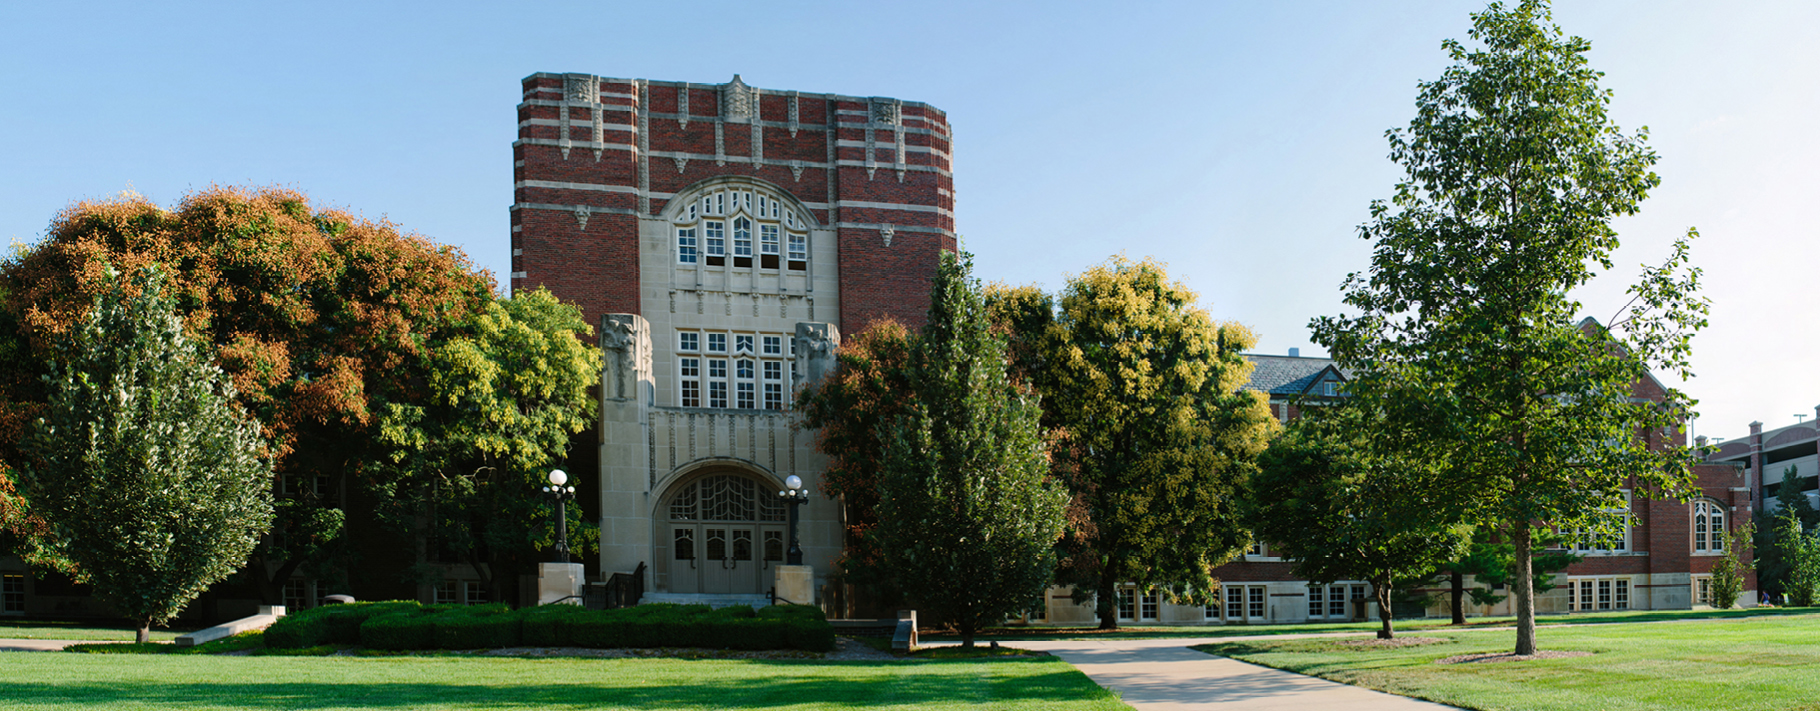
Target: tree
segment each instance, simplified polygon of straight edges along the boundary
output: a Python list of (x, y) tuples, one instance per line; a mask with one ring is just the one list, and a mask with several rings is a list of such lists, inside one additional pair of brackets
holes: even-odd
[(1744, 590), (1744, 574), (1752, 569), (1752, 563), (1745, 555), (1746, 547), (1753, 536), (1752, 523), (1746, 523), (1722, 534), (1725, 538), (1725, 555), (1715, 561), (1710, 572), (1709, 592), (1712, 606), (1718, 609), (1731, 609)]
[(1752, 525), (1753, 530), (1752, 547), (1756, 555), (1755, 568), (1758, 573), (1758, 586), (1762, 593), (1773, 598), (1783, 596), (1790, 571), (1790, 561), (1784, 557), (1784, 546), (1779, 543), (1780, 512), (1791, 512), (1803, 527), (1813, 528), (1820, 525), (1820, 511), (1816, 511), (1802, 489), (1803, 481), (1796, 468), (1791, 466), (1784, 471), (1782, 480), (1777, 489), (1778, 513), (1774, 514), (1759, 510), (1754, 514)]
[(1443, 44), (1455, 62), (1437, 81), (1420, 84), (1416, 118), (1405, 128), (1388, 132), (1392, 158), (1407, 172), (1390, 203), (1374, 202), (1360, 235), (1376, 242), (1369, 276), (1354, 274), (1346, 279), (1344, 301), (1359, 315), (1316, 318), (1313, 337), (1356, 374), (1349, 386), (1354, 396), (1378, 401), (1397, 446), (1445, 467), (1447, 494), (1470, 519), (1498, 524), (1514, 549), (1518, 655), (1535, 653), (1532, 523), (1604, 533), (1628, 524), (1621, 490), (1684, 499), (1690, 496), (1695, 453), (1680, 444), (1680, 424), (1694, 403), (1677, 388), (1649, 392), (1652, 368), (1689, 378), (1689, 338), (1706, 323), (1707, 303), (1697, 295), (1698, 268), (1688, 268), (1690, 231), (1663, 266), (1648, 268), (1630, 292), (1633, 298), (1606, 327), (1576, 320), (1580, 305), (1568, 295), (1605, 268), (1618, 241), (1611, 219), (1632, 213), (1657, 181), (1645, 131), (1626, 136), (1605, 115), (1611, 96), (1587, 63), (1588, 41), (1562, 35), (1542, 0), (1524, 0), (1511, 9), (1497, 2), (1473, 17), (1475, 50), (1450, 40)]
[(1777, 526), (1775, 543), (1788, 567), (1788, 571), (1784, 586), (1788, 602), (1792, 606), (1812, 606), (1820, 602), (1820, 531), (1805, 530), (1799, 518), (1791, 511), (1784, 511), (1776, 516)]
[[(374, 458), (375, 416), (379, 402), (422, 402), (431, 397), (421, 370), (423, 351), (447, 330), (468, 322), (492, 296), (493, 281), (453, 248), (437, 246), (390, 223), (361, 219), (343, 211), (312, 207), (306, 195), (289, 189), (209, 188), (186, 196), (168, 211), (135, 194), (73, 205), (54, 218), (42, 243), (0, 264), (0, 370), (0, 522), (29, 542), (39, 540), (41, 528), (26, 500), (4, 495), (10, 486), (5, 466), (18, 461), (17, 436), (47, 400), (40, 378), (49, 370), (51, 344), (85, 318), (95, 296), (109, 290), (108, 265), (128, 273), (158, 264), (169, 277), (168, 291), (190, 337), (207, 346), (215, 363), (234, 381), (237, 404), (263, 425), (279, 482), (279, 515), (250, 562), (265, 601), (281, 602), (283, 582), (300, 568), (323, 564), (341, 548), (339, 505), (363, 477), (358, 464)], [(53, 555), (37, 555), (29, 544), (25, 553), (40, 565), (72, 569)]]
[(1059, 469), (1085, 514), (1068, 533), (1073, 541), (1057, 581), (1075, 586), (1077, 601), (1096, 594), (1101, 629), (1116, 629), (1115, 590), (1121, 582), (1163, 588), (1171, 600), (1210, 605), (1216, 585), (1209, 572), (1243, 550), (1250, 539), (1237, 513), (1239, 497), (1276, 425), (1261, 394), (1240, 391), (1252, 368), (1240, 353), (1256, 342), (1249, 330), (1235, 323), (1216, 323), (1194, 303), (1195, 295), (1180, 284), (1169, 281), (1160, 263), (1115, 258), (1072, 279), (1061, 296), (1060, 310), (1047, 335), (1048, 408), (1068, 440)]
[(836, 354), (837, 366), (818, 383), (806, 387), (798, 394), (796, 406), (805, 427), (817, 430), (817, 448), (830, 458), (821, 481), (822, 492), (843, 502), (844, 551), (837, 565), (842, 582), (869, 588), (878, 599), (891, 600), (899, 594), (874, 532), (878, 524), (878, 501), (885, 446), (880, 429), (908, 413), (915, 396), (911, 387), (910, 363), (917, 346), (917, 336), (895, 321), (881, 320), (844, 340)]
[[(1470, 546), (1460, 558), (1441, 565), (1437, 572), (1450, 578), (1452, 624), (1464, 624), (1466, 598), (1470, 598), (1475, 605), (1487, 606), (1502, 602), (1508, 595), (1496, 593), (1496, 589), (1509, 585), (1514, 567), (1514, 545), (1493, 537), (1491, 530), (1479, 527), (1474, 532)], [(1531, 527), (1531, 539), (1536, 551), (1532, 556), (1532, 590), (1538, 594), (1555, 588), (1552, 574), (1580, 561), (1584, 558), (1565, 549), (1569, 536), (1541, 527)], [(1483, 586), (1465, 587), (1464, 577), (1468, 575)]]
[(911, 359), (909, 412), (895, 419), (882, 433), (886, 446), (879, 489), (878, 534), (885, 561), (907, 594), (958, 627), (964, 647), (971, 647), (977, 631), (1026, 609), (1043, 594), (1054, 573), (1054, 544), (1060, 534), (1066, 495), (1047, 479), (1048, 459), (1039, 425), (1040, 409), (1037, 395), (1007, 379), (1004, 341), (992, 330), (968, 256), (944, 252), (935, 280), (929, 318)]
[(1422, 577), (1462, 551), (1470, 539), (1471, 528), (1458, 522), (1451, 506), (1424, 498), (1435, 488), (1411, 484), (1438, 473), (1424, 462), (1399, 459), (1395, 454), (1377, 453), (1363, 433), (1378, 425), (1359, 407), (1341, 403), (1303, 414), (1260, 457), (1259, 471), (1252, 480), (1246, 516), (1254, 533), (1294, 562), (1296, 574), (1318, 583), (1357, 579), (1371, 582), (1379, 607), (1380, 639), (1393, 639), (1393, 592), (1400, 581)]
[[(425, 402), (385, 402), (378, 416), (378, 441), (389, 448), (380, 462), (371, 466), (381, 498), (381, 514), (397, 528), (421, 535), (441, 553), (468, 563), (499, 600), (504, 584), (556, 536), (548, 505), (538, 494), (550, 467), (565, 459), (572, 435), (583, 431), (596, 417), (597, 402), (588, 390), (600, 382), (601, 351), (582, 340), (594, 332), (575, 305), (561, 302), (547, 290), (541, 288), (485, 304), (483, 311), (425, 351), (417, 371), (427, 374), (426, 388), (436, 396)], [(568, 507), (570, 536), (582, 552), (597, 546), (598, 528), (581, 517), (581, 507)]]
[(161, 272), (145, 268), (128, 283), (109, 273), (111, 290), (96, 300), (83, 321), (55, 342), (59, 357), (51, 362), (49, 402), (24, 442), (23, 492), (50, 529), (44, 545), (75, 564), (100, 598), (138, 624), (137, 641), (148, 642), (150, 625), (166, 622), (209, 586), (231, 574), (250, 553), (272, 518), (271, 468), (258, 425), (232, 405), (236, 390), (205, 348), (187, 338)]

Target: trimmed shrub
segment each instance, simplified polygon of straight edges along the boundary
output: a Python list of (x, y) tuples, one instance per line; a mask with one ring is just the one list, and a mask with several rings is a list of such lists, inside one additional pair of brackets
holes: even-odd
[(826, 652), (834, 648), (834, 634), (819, 608), (799, 605), (775, 606), (756, 610), (740, 605), (713, 610), (703, 605), (653, 604), (613, 610), (592, 611), (575, 605), (549, 605), (513, 610), (502, 604), (469, 607), (421, 605), (413, 601), (324, 606), (282, 618), (264, 633), (267, 647), (295, 649), (332, 644), (355, 644), (385, 650), (502, 648), (521, 645), (614, 648), (692, 647), (746, 650), (791, 649)]
[(513, 614), (505, 603), (455, 609), (432, 616), (430, 622), (434, 629), (435, 648), (443, 649), (471, 649), (511, 647), (520, 645), (522, 617)]

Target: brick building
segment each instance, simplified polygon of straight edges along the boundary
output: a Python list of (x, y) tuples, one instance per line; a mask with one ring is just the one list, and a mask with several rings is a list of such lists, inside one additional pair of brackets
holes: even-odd
[[(540, 73), (524, 79), (514, 160), (511, 285), (514, 291), (542, 286), (581, 305), (590, 323), (599, 323), (606, 361), (597, 452), (572, 454), (570, 470), (599, 472), (582, 478), (603, 529), (598, 574), (630, 572), (647, 563), (645, 586), (656, 597), (765, 594), (771, 587), (769, 568), (783, 560), (785, 512), (776, 495), (791, 473), (815, 490), (826, 461), (789, 415), (791, 392), (829, 367), (841, 331), (858, 331), (880, 317), (920, 326), (941, 251), (955, 249), (950, 130), (944, 113), (918, 101), (755, 88), (736, 77), (721, 85)], [(839, 503), (815, 495), (802, 510), (804, 561), (815, 568), (817, 588), (840, 550)]]
[[(1537, 612), (1558, 613), (1620, 609), (1685, 609), (1705, 604), (1712, 564), (1723, 554), (1721, 533), (1749, 520), (1753, 500), (1744, 465), (1727, 461), (1696, 466), (1698, 496), (1690, 504), (1631, 496), (1626, 511), (1629, 524), (1618, 538), (1580, 541), (1574, 549), (1585, 559), (1554, 575), (1557, 588), (1537, 594)], [(1292, 561), (1279, 557), (1265, 541), (1213, 573), (1222, 583), (1223, 605), (1202, 607), (1172, 605), (1132, 586), (1120, 591), (1120, 619), (1135, 624), (1245, 624), (1353, 620), (1368, 606), (1354, 602), (1374, 599), (1365, 581), (1342, 581), (1315, 586), (1294, 574)], [(1286, 423), (1299, 416), (1302, 408), (1339, 396), (1347, 374), (1328, 358), (1300, 357), (1293, 349), (1288, 356), (1247, 354), (1255, 369), (1245, 388), (1267, 394), (1273, 416)], [(1056, 624), (1080, 624), (1094, 621), (1092, 605), (1074, 605), (1065, 590), (1054, 590), (1040, 620)], [(1665, 396), (1662, 384), (1653, 377), (1634, 386), (1633, 396), (1659, 401)], [(1510, 615), (1515, 603), (1508, 599), (1494, 606), (1468, 606), (1468, 615)], [(1423, 612), (1429, 616), (1449, 616), (1451, 600), (1436, 588), (1437, 601)], [(1775, 442), (1814, 450), (1811, 428), (1802, 440), (1791, 434)], [(1755, 604), (1755, 573), (1748, 573), (1740, 605)], [(1672, 444), (1685, 445), (1685, 432), (1676, 432)], [(1753, 452), (1741, 443), (1723, 452)]]

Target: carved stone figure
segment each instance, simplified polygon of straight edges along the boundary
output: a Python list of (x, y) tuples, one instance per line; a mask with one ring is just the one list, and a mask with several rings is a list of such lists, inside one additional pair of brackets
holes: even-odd
[(839, 332), (832, 324), (815, 322), (800, 322), (796, 325), (795, 344), (797, 364), (796, 372), (802, 384), (816, 383), (836, 366), (835, 352), (839, 344)]
[(723, 119), (729, 122), (744, 123), (752, 121), (755, 105), (754, 95), (756, 91), (744, 83), (740, 76), (736, 74), (730, 83), (721, 86), (721, 114)]

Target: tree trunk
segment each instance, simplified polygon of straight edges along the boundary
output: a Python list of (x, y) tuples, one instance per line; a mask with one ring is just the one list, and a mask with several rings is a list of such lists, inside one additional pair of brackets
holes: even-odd
[(1100, 623), (1097, 629), (1106, 630), (1118, 630), (1116, 591), (1116, 581), (1113, 576), (1113, 568), (1108, 560), (1108, 565), (1102, 567), (1101, 571), (1096, 605)]
[(1381, 580), (1373, 582), (1374, 591), (1379, 607), (1379, 615), (1381, 627), (1377, 633), (1377, 639), (1394, 639), (1393, 621), (1393, 612), (1391, 599), (1392, 593), (1392, 581), (1387, 577)]
[(959, 630), (962, 641), (962, 649), (971, 649), (975, 646), (974, 641), (977, 630), (973, 624), (969, 623), (963, 623), (959, 626)]
[(150, 618), (140, 620), (136, 633), (136, 642), (141, 644), (149, 642), (149, 629), (151, 625)]
[(1451, 573), (1452, 625), (1465, 625), (1465, 613), (1463, 605), (1464, 589), (1464, 573), (1455, 568)]
[(1512, 524), (1512, 541), (1514, 545), (1514, 569), (1510, 582), (1516, 602), (1517, 630), (1516, 655), (1533, 655), (1537, 649), (1535, 640), (1536, 628), (1534, 602), (1532, 546), (1531, 533), (1528, 521), (1519, 521)]

